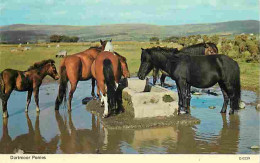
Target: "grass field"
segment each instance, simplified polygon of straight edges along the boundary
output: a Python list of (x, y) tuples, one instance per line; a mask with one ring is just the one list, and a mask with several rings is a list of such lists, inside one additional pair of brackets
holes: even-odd
[[(60, 47), (56, 49), (56, 44), (49, 44), (52, 46), (48, 49), (47, 44), (38, 44), (22, 45), (22, 47), (31, 47), (31, 50), (23, 51), (19, 50), (18, 45), (8, 45), (4, 44), (0, 45), (0, 71), (1, 71), (7, 68), (11, 68), (21, 70), (25, 70), (35, 62), (40, 61), (46, 59), (55, 59), (57, 68), (59, 67), (59, 63), (62, 58), (55, 58), (55, 55), (61, 50), (66, 50), (69, 55), (86, 50), (88, 48), (91, 46), (95, 46), (99, 45), (98, 41), (97, 43), (60, 43)], [(114, 48), (117, 52), (126, 57), (129, 69), (131, 74), (134, 75), (136, 74), (139, 68), (140, 64), (140, 60), (141, 48), (146, 48), (154, 46), (165, 46), (169, 47), (182, 48), (177, 44), (170, 44), (164, 43), (159, 45), (151, 44), (148, 42), (113, 42)], [(241, 75), (242, 89), (251, 90), (259, 93), (259, 63), (247, 63), (242, 61), (238, 61), (241, 71)], [(17, 51), (10, 52), (13, 49), (17, 49)]]

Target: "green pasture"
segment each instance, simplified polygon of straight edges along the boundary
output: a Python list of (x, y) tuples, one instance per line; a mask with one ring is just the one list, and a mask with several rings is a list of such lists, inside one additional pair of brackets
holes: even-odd
[[(3, 69), (9, 68), (21, 70), (25, 70), (34, 63), (46, 59), (54, 59), (56, 62), (56, 66), (59, 67), (59, 63), (62, 58), (56, 58), (55, 56), (58, 52), (62, 50), (66, 50), (69, 55), (86, 50), (91, 46), (97, 46), (100, 44), (97, 42), (95, 43), (60, 43), (60, 47), (58, 49), (55, 43), (47, 44), (36, 44), (22, 45), (22, 47), (18, 47), (18, 45), (12, 45), (0, 44), (0, 71), (5, 70)], [(132, 41), (134, 42), (113, 42), (114, 48), (118, 53), (126, 57), (129, 69), (131, 74), (133, 75), (137, 73), (140, 64), (140, 60), (141, 48), (146, 48), (156, 46), (164, 46), (177, 48), (181, 49), (181, 46), (177, 44), (167, 43), (155, 44), (151, 44), (148, 42), (138, 42)], [(243, 89), (251, 90), (257, 92), (259, 91), (259, 63), (247, 63), (243, 61), (238, 60), (240, 66), (241, 72), (241, 80)], [(31, 47), (32, 50), (22, 51), (23, 47)], [(50, 46), (48, 49), (48, 44)]]

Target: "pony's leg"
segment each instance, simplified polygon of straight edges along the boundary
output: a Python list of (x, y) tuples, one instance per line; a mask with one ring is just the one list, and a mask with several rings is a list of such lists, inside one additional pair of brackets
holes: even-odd
[(70, 82), (71, 86), (70, 92), (69, 93), (68, 106), (68, 111), (71, 111), (71, 103), (73, 96), (73, 95), (75, 91), (77, 86), (77, 82)]
[(159, 69), (155, 68), (153, 70), (153, 85), (155, 85), (157, 80), (158, 72), (159, 74)]
[(2, 114), (3, 118), (8, 118), (9, 117), (7, 109), (7, 106), (8, 100), (12, 92), (13, 88), (10, 86), (6, 86), (4, 96), (2, 99), (2, 104), (3, 116)]
[(186, 95), (187, 107), (186, 114), (190, 114), (190, 102), (191, 98), (190, 91), (191, 86), (188, 84), (186, 86), (187, 92), (186, 90)]
[(160, 79), (161, 84), (162, 88), (164, 85), (166, 76), (163, 72)]
[(103, 82), (98, 82), (98, 86), (102, 94), (102, 96), (101, 103), (103, 98), (104, 104), (104, 109), (103, 118), (104, 118), (108, 117), (109, 113), (108, 106), (108, 99), (105, 87), (105, 83)]
[(103, 118), (104, 118), (108, 117), (109, 112), (107, 111), (109, 111), (108, 108), (108, 101), (107, 94), (105, 94), (104, 96), (103, 94), (104, 104), (104, 109)]
[(35, 101), (36, 105), (36, 111), (39, 112), (40, 111), (39, 106), (39, 87), (35, 87), (33, 91)]
[(94, 99), (96, 99), (95, 92), (94, 93), (95, 87), (95, 81), (96, 81), (93, 77), (92, 80), (92, 90), (91, 94)]
[(183, 105), (182, 97), (181, 88), (180, 88), (178, 83), (176, 80), (176, 84), (178, 93), (178, 99), (179, 97), (178, 102), (178, 116), (180, 113), (181, 109)]
[[(178, 80), (176, 83), (179, 88), (180, 93), (179, 91), (178, 93), (181, 98), (181, 103), (179, 100), (179, 108), (178, 113), (180, 113), (180, 108), (183, 107), (184, 107), (185, 112), (188, 113), (188, 101), (187, 94), (188, 90), (187, 92), (188, 87), (187, 87), (188, 85), (185, 80)], [(180, 101), (180, 98), (179, 99)]]
[(225, 88), (225, 85), (221, 82), (219, 82), (219, 85), (221, 89), (223, 96), (224, 100), (222, 108), (220, 113), (226, 113), (226, 111), (229, 100), (228, 94)]
[(29, 105), (31, 101), (32, 90), (29, 90), (27, 96), (27, 104), (26, 105), (25, 112), (28, 112)]

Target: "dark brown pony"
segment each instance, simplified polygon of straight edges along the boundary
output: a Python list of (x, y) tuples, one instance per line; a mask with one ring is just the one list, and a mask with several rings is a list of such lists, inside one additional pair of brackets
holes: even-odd
[[(121, 57), (115, 53), (105, 51), (100, 53), (94, 62), (91, 68), (92, 73), (97, 82), (97, 92), (100, 96), (99, 91), (100, 90), (102, 94), (101, 97), (101, 102), (105, 101), (104, 102), (104, 108), (105, 106), (103, 117), (107, 117), (109, 115), (109, 111), (111, 110), (115, 110), (116, 106), (116, 105), (120, 106), (120, 103), (118, 95), (116, 91), (117, 91), (118, 84), (123, 74), (124, 71), (125, 73), (125, 77), (129, 77), (129, 73), (127, 65), (125, 59), (124, 61), (126, 65), (122, 67), (121, 62), (123, 62)], [(126, 69), (124, 70), (121, 69)]]
[[(55, 110), (58, 110), (61, 103), (62, 103), (63, 99), (65, 100), (66, 98), (67, 82), (69, 81), (71, 86), (70, 93), (69, 91), (68, 107), (68, 111), (71, 111), (71, 101), (73, 97), (73, 95), (76, 89), (78, 81), (83, 81), (88, 80), (92, 78), (91, 70), (91, 66), (94, 60), (95, 60), (99, 53), (103, 51), (107, 42), (108, 41), (104, 41), (100, 40), (101, 46), (102, 47), (92, 47), (82, 52), (78, 53), (68, 56), (61, 60), (60, 67), (60, 76), (61, 76), (58, 94), (55, 105)], [(94, 92), (95, 82), (95, 81), (96, 80), (92, 79), (92, 93), (91, 93), (93, 97), (95, 96)]]
[(5, 69), (0, 75), (0, 87), (1, 85), (0, 95), (2, 102), (3, 116), (4, 118), (8, 117), (7, 107), (7, 103), (10, 96), (13, 90), (20, 91), (28, 91), (27, 102), (26, 108), (25, 111), (28, 112), (28, 108), (31, 100), (32, 91), (34, 95), (36, 106), (36, 112), (40, 111), (39, 106), (39, 88), (42, 84), (42, 80), (48, 75), (52, 77), (53, 79), (58, 80), (59, 76), (56, 70), (56, 68), (54, 64), (54, 60), (50, 59), (49, 60), (45, 60), (36, 63), (27, 70), (25, 71), (21, 71), (10, 69)]

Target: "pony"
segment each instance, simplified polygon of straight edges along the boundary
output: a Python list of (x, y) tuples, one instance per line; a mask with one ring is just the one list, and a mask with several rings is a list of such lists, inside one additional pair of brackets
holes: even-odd
[[(181, 51), (181, 52), (186, 53), (190, 55), (211, 55), (218, 54), (218, 50), (217, 46), (213, 43), (200, 43), (198, 44), (193, 45), (186, 47), (184, 47)], [(164, 52), (167, 49), (170, 51), (172, 51), (173, 52), (168, 55), (172, 55), (177, 53), (180, 51), (176, 48), (166, 48), (157, 47), (157, 49), (161, 49), (162, 51), (160, 52)], [(167, 72), (161, 71), (162, 74), (160, 79), (161, 85), (162, 86), (164, 86), (164, 82), (167, 75), (168, 76)], [(159, 70), (155, 68), (153, 71), (153, 83), (155, 86), (155, 82), (156, 83)]]
[[(103, 51), (98, 55), (96, 59), (92, 65), (91, 69), (93, 77), (96, 79), (97, 83), (97, 93), (101, 100), (101, 105), (104, 101), (104, 109), (103, 118), (105, 118), (109, 116), (109, 111), (111, 110), (115, 110), (116, 108), (116, 104), (119, 108), (121, 105), (121, 100), (118, 90), (119, 92), (118, 86), (120, 79), (124, 73), (124, 77), (130, 77), (130, 76), (125, 58), (121, 56), (117, 53), (107, 52), (109, 51)], [(122, 63), (125, 64), (122, 68)], [(101, 96), (100, 94), (100, 90), (102, 94)]]
[(1, 101), (2, 99), (3, 118), (7, 118), (8, 116), (7, 107), (7, 103), (10, 96), (13, 90), (20, 91), (28, 91), (27, 100), (27, 102), (25, 112), (28, 112), (28, 108), (31, 100), (32, 91), (34, 93), (34, 97), (36, 105), (36, 111), (38, 112), (40, 111), (39, 106), (39, 88), (42, 84), (42, 80), (48, 75), (52, 77), (53, 79), (58, 80), (59, 76), (56, 70), (55, 64), (55, 61), (51, 59), (47, 60), (44, 60), (40, 62), (38, 62), (31, 66), (25, 71), (21, 71), (12, 69), (6, 69), (0, 73), (0, 87), (1, 85), (0, 93)]
[(224, 97), (224, 101), (221, 113), (226, 113), (227, 106), (229, 99), (231, 109), (229, 114), (233, 114), (235, 110), (239, 110), (239, 104), (241, 96), (240, 75), (240, 70), (237, 62), (225, 55), (217, 55), (197, 56), (193, 56), (189, 54), (181, 52), (177, 54), (166, 58), (163, 54), (165, 53), (154, 53), (149, 49), (142, 49), (141, 59), (141, 63), (139, 68), (138, 75), (139, 79), (144, 80), (147, 75), (154, 67), (161, 69), (169, 74), (170, 78), (176, 81), (177, 88), (178, 92), (179, 100), (178, 115), (182, 107), (183, 107), (187, 114), (190, 112), (190, 87), (193, 86), (199, 88), (209, 88), (218, 83), (220, 87)]
[[(68, 105), (68, 111), (71, 111), (71, 103), (73, 96), (74, 92), (75, 92), (77, 87), (77, 83), (80, 81), (85, 81), (91, 79), (92, 79), (92, 90), (91, 94), (94, 98), (95, 96), (94, 90), (95, 86), (95, 79), (92, 78), (91, 70), (91, 66), (93, 62), (96, 58), (100, 52), (104, 51), (106, 45), (108, 41), (105, 41), (100, 40), (101, 46), (102, 47), (91, 47), (88, 49), (82, 52), (77, 53), (66, 57), (61, 60), (60, 65), (59, 71), (61, 77), (59, 85), (59, 89), (55, 104), (55, 110), (59, 110), (59, 107), (63, 100), (66, 101), (67, 82), (69, 81), (71, 86), (69, 94)], [(111, 43), (112, 40), (109, 41)]]

